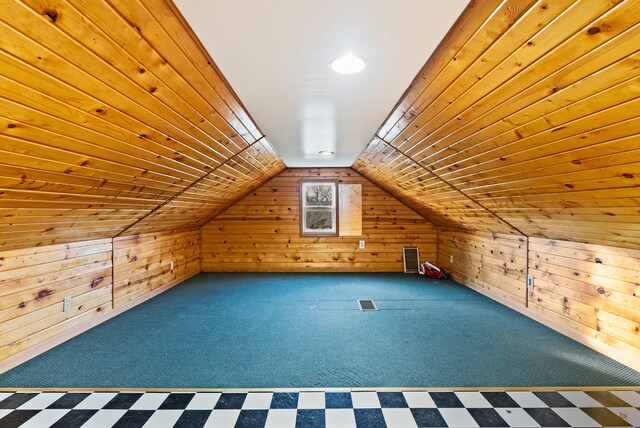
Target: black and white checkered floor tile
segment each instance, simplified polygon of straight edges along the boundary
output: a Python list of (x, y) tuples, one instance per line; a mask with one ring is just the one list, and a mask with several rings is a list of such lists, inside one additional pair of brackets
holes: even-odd
[(582, 391), (386, 391), (322, 392), (192, 392), (0, 392), (0, 427), (62, 427), (66, 428), (139, 427), (328, 427), (566, 427), (640, 427), (640, 390)]

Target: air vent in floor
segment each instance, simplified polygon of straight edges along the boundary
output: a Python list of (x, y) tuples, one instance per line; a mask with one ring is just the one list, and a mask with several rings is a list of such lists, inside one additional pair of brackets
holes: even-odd
[(365, 311), (376, 311), (378, 310), (377, 306), (373, 300), (367, 299), (362, 299), (357, 301), (359, 306), (360, 310)]

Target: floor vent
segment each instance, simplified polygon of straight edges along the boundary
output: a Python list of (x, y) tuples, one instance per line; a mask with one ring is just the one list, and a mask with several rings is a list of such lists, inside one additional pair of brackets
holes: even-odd
[(357, 301), (359, 307), (361, 311), (376, 311), (378, 310), (377, 306), (373, 300), (366, 299), (362, 299)]

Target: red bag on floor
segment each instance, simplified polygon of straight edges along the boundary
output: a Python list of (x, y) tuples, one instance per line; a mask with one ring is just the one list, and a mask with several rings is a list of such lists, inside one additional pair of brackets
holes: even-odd
[(449, 274), (443, 269), (441, 269), (427, 262), (423, 262), (425, 263), (420, 264), (420, 269), (419, 273), (427, 277), (435, 279), (449, 279)]

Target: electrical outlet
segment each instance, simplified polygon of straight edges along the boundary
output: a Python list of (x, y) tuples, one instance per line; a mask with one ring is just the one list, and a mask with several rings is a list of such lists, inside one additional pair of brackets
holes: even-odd
[(450, 255), (450, 263), (453, 264), (454, 262), (454, 256), (452, 255)]
[(67, 312), (71, 310), (72, 306), (72, 297), (70, 296), (64, 298), (63, 307), (63, 312)]
[(359, 247), (360, 249), (364, 249), (365, 247), (365, 242), (364, 240), (360, 240), (359, 243)]
[(170, 266), (170, 270), (173, 271), (174, 269), (174, 261), (171, 261)]
[(533, 274), (529, 274), (527, 277), (527, 287), (528, 291), (533, 291), (534, 289), (534, 276)]

